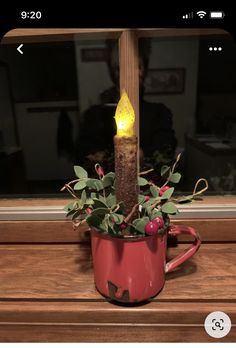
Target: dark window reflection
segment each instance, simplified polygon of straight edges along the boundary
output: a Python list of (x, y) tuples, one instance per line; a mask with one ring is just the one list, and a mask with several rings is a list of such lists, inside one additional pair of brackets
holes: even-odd
[[(104, 53), (98, 52), (94, 48), (94, 54), (98, 54), (92, 63), (86, 65), (89, 69), (88, 73), (85, 77), (85, 80), (81, 82), (80, 87), (82, 93), (84, 85), (87, 89), (87, 94), (83, 102), (89, 101), (83, 108), (78, 136), (77, 135), (76, 146), (77, 162), (84, 166), (91, 174), (94, 173), (94, 165), (98, 162), (102, 164), (106, 172), (114, 171), (114, 149), (113, 138), (116, 133), (116, 127), (114, 118), (116, 106), (120, 96), (119, 83), (119, 69), (118, 40), (109, 39), (104, 41), (101, 49)], [(96, 61), (97, 59), (102, 62), (99, 65)], [(91, 92), (95, 96), (91, 100)], [(93, 49), (88, 48), (88, 51)]]
[[(114, 170), (113, 141), (115, 130), (114, 114), (119, 95), (119, 73), (118, 40), (105, 40), (87, 41), (76, 37), (74, 41), (60, 41), (61, 37), (57, 35), (57, 40), (52, 42), (24, 43), (24, 54), (20, 55), (16, 50), (17, 44), (0, 44), (0, 196), (19, 195), (58, 194), (64, 183), (74, 177), (73, 165), (78, 164), (84, 166), (92, 175), (95, 162), (102, 163), (106, 171)], [(172, 162), (177, 153), (182, 152), (182, 157), (179, 168), (183, 176), (179, 189), (191, 192), (195, 180), (200, 177), (206, 177), (210, 185), (210, 192), (236, 192), (236, 70), (235, 66), (236, 56), (235, 44), (229, 34), (206, 36), (140, 39), (139, 44), (140, 121), (140, 154), (141, 168), (155, 167), (157, 173), (161, 166)], [(216, 51), (210, 47), (223, 48)]]
[[(116, 132), (116, 128), (114, 118), (116, 106), (120, 97), (119, 84), (118, 40), (106, 40), (107, 58), (107, 67), (111, 81), (110, 86), (99, 93), (98, 103), (94, 104), (84, 112), (78, 139), (78, 162), (83, 163), (86, 168), (92, 168), (96, 162), (102, 163), (107, 171), (114, 170), (114, 150), (113, 137)], [(140, 144), (141, 162), (143, 157), (142, 154), (145, 146), (145, 156), (152, 156), (153, 152), (157, 156), (158, 150), (161, 156), (166, 156), (169, 163), (174, 157), (176, 145), (176, 139), (172, 124), (172, 116), (170, 110), (163, 104), (158, 104), (150, 102), (144, 99), (144, 83), (148, 69), (151, 50), (151, 41), (146, 39), (140, 39), (139, 44), (139, 71), (140, 97), (139, 101), (140, 105)]]
[[(236, 45), (232, 38), (226, 33), (225, 35), (217, 35), (193, 37), (159, 38), (147, 39), (150, 43), (150, 50), (148, 66), (144, 82), (144, 87), (141, 91), (143, 101), (149, 103), (151, 115), (149, 121), (146, 116), (142, 119), (143, 108), (141, 103), (140, 108), (141, 126), (140, 131), (141, 143), (143, 151), (143, 167), (156, 165), (158, 170), (164, 162), (171, 163), (173, 151), (177, 154), (181, 151), (182, 157), (179, 168), (183, 175), (179, 188), (185, 191), (191, 191), (196, 180), (201, 177), (206, 177), (209, 182), (211, 192), (236, 192), (236, 105), (235, 101), (236, 93)], [(173, 132), (176, 139), (176, 145), (173, 140)], [(164, 147), (159, 146), (158, 140)]]
[[(64, 183), (74, 177), (73, 165), (78, 164), (84, 165), (89, 164), (89, 169), (93, 170), (94, 160), (102, 162), (104, 158), (96, 155), (102, 146), (111, 145), (110, 125), (113, 120), (114, 106), (105, 105), (102, 95), (112, 84), (107, 62), (107, 53), (108, 41), (87, 41), (83, 40), (67, 41), (58, 41), (62, 38), (58, 35), (56, 42), (25, 43), (23, 47), (24, 54), (20, 55), (16, 49), (18, 45), (5, 43), (0, 46), (0, 165), (0, 195), (4, 196), (17, 194), (24, 195), (57, 194)], [(106, 154), (106, 159), (113, 171), (112, 163)], [(96, 109), (96, 114), (92, 111)]]

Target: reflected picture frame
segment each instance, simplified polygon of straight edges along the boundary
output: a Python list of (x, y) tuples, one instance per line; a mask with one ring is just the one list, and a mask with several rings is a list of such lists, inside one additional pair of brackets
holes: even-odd
[(154, 94), (180, 94), (184, 93), (185, 85), (185, 68), (165, 68), (163, 69), (149, 69), (146, 76), (144, 84), (145, 90), (145, 94), (149, 95)]

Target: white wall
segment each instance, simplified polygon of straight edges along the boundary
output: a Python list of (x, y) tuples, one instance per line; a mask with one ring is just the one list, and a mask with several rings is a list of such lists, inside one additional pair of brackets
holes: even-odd
[(197, 38), (183, 38), (185, 39), (178, 38), (170, 39), (167, 38), (163, 39), (153, 39), (152, 46), (152, 54), (151, 54), (149, 67), (150, 69), (179, 68), (185, 68), (185, 86), (183, 94), (170, 94), (146, 95), (145, 100), (164, 103), (169, 108), (170, 108), (173, 114), (173, 121), (174, 127), (178, 141), (178, 146), (184, 147), (184, 135), (186, 132), (190, 134), (194, 134), (195, 124), (196, 101), (197, 93), (197, 83), (198, 61), (198, 53), (199, 43)]
[(93, 105), (100, 103), (99, 98), (100, 93), (113, 85), (109, 75), (107, 64), (105, 61), (85, 62), (81, 60), (81, 50), (84, 48), (105, 48), (105, 41), (85, 41), (79, 40), (75, 41), (76, 50), (76, 58), (78, 86), (78, 98), (80, 106), (80, 110), (81, 114), (88, 108)]
[[(48, 102), (26, 103), (20, 103), (16, 104), (17, 114), (17, 122), (19, 130), (20, 143), (24, 153), (27, 180), (50, 180), (71, 179), (74, 175), (73, 170), (74, 160), (63, 157), (59, 157), (57, 147), (57, 134), (60, 111), (51, 111), (47, 110), (39, 112), (31, 112), (27, 109), (31, 108), (66, 107), (68, 106), (77, 107), (77, 101), (61, 101), (59, 102)], [(78, 116), (76, 111), (68, 111), (67, 114), (73, 126), (73, 140), (75, 140), (77, 128), (77, 124)]]

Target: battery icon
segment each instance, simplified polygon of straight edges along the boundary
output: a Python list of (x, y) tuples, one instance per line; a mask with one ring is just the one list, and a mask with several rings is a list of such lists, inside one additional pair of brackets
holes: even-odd
[(225, 15), (224, 12), (220, 11), (213, 11), (211, 12), (210, 13), (210, 18), (223, 19)]

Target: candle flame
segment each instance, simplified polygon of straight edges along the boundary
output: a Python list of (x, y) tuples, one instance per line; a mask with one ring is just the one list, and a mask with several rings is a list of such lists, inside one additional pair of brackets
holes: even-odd
[(117, 106), (115, 115), (115, 119), (117, 127), (117, 136), (119, 136), (130, 137), (134, 135), (134, 129), (135, 115), (134, 110), (126, 92), (124, 90), (120, 99)]

